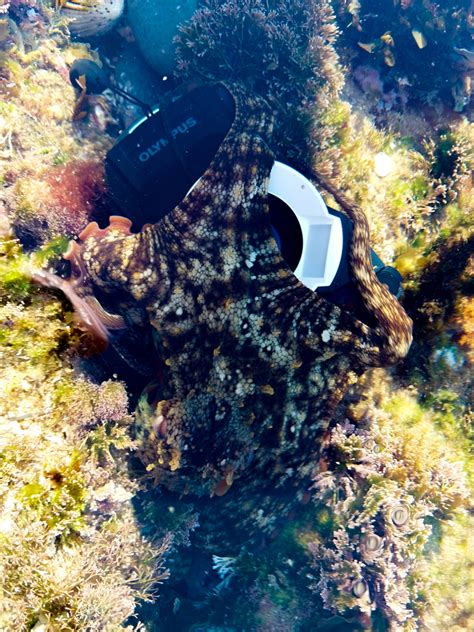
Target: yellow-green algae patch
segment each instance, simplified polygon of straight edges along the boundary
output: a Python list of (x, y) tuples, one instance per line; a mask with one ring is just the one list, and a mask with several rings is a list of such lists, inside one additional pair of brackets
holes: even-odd
[[(60, 235), (75, 236), (87, 223), (90, 211), (87, 197), (91, 180), (99, 187), (101, 180), (101, 162), (111, 143), (110, 138), (96, 126), (73, 121), (76, 95), (68, 77), (68, 65), (78, 57), (94, 57), (94, 53), (84, 45), (71, 45), (63, 38), (41, 38), (37, 40), (35, 50), (25, 53), (14, 48), (0, 54), (0, 76), (5, 79), (0, 84), (0, 182), (3, 186), (0, 195), (0, 210), (7, 213), (18, 234), (22, 234), (36, 244)], [(105, 101), (101, 107), (106, 109)], [(87, 171), (83, 165), (89, 166)]]
[(429, 597), (434, 607), (430, 611), (425, 619), (428, 629), (438, 630), (446, 629), (452, 632), (462, 632), (473, 629), (474, 623), (474, 594), (472, 590), (474, 561), (474, 548), (472, 542), (472, 535), (474, 531), (474, 519), (472, 515), (463, 515), (444, 527), (443, 536), (440, 540), (429, 569), (433, 582)]
[[(328, 129), (326, 143), (316, 157), (315, 165), (320, 172), (331, 178), (336, 185), (363, 208), (368, 217), (372, 238), (378, 252), (386, 263), (395, 260), (401, 272), (418, 278), (419, 274), (430, 263), (426, 258), (432, 245), (439, 238), (450, 238), (455, 231), (461, 231), (465, 240), (474, 232), (474, 199), (471, 173), (474, 162), (474, 125), (465, 119), (453, 120), (441, 132), (431, 128), (421, 116), (414, 112), (394, 113), (390, 116), (386, 129), (378, 128), (370, 116), (366, 114), (364, 102), (353, 92), (348, 91), (352, 103), (336, 100), (324, 114), (323, 123)], [(380, 156), (387, 162), (385, 171), (378, 170), (377, 165)]]
[(70, 332), (59, 301), (32, 287), (22, 275), (18, 261), (23, 259), (16, 243), (8, 239), (3, 242), (0, 260), (0, 466), (0, 630), (117, 630), (133, 612), (138, 599), (146, 597), (154, 583), (164, 576), (160, 566), (165, 546), (153, 546), (142, 538), (130, 502), (137, 488), (127, 474), (126, 459), (133, 446), (128, 434), (127, 396), (122, 383), (112, 381), (96, 384), (74, 369), (64, 352)]
[[(71, 344), (77, 343), (78, 333), (71, 328), (72, 317), (57, 298), (31, 285), (27, 273), (33, 265), (46, 264), (49, 258), (65, 250), (68, 236), (74, 235), (88, 222), (90, 189), (84, 190), (112, 141), (100, 129), (72, 121), (76, 96), (68, 78), (67, 66), (77, 57), (94, 57), (84, 44), (71, 45), (50, 11), (51, 22), (45, 21), (46, 34), (34, 32), (34, 50), (27, 52), (15, 47), (0, 53), (0, 350), (0, 612), (0, 630), (65, 630), (114, 630), (134, 627), (125, 623), (134, 613), (138, 600), (148, 599), (163, 576), (162, 561), (167, 542), (152, 545), (143, 538), (130, 502), (138, 488), (127, 472), (127, 460), (134, 447), (129, 435), (128, 399), (123, 383), (111, 380), (97, 384), (75, 367)], [(30, 261), (11, 232), (12, 227), (29, 245), (46, 244)]]

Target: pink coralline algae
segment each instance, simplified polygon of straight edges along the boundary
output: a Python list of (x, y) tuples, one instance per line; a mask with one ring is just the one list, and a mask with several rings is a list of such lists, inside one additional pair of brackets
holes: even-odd
[(87, 223), (93, 211), (97, 214), (97, 209), (102, 205), (105, 192), (105, 187), (102, 164), (95, 161), (81, 161), (53, 169), (46, 181), (49, 191), (50, 198), (49, 203), (49, 211), (50, 219), (53, 223), (60, 224), (62, 232), (69, 234), (77, 234)]

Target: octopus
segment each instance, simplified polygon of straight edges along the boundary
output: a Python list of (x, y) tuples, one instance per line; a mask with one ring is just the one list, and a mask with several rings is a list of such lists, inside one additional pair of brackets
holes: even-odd
[(354, 224), (350, 258), (352, 274), (368, 316), (362, 320), (307, 288), (297, 279), (281, 255), (270, 226), (268, 185), (275, 156), (272, 148), (273, 112), (262, 98), (248, 95), (239, 85), (227, 85), (235, 101), (235, 119), (209, 167), (181, 203), (157, 223), (145, 226), (138, 232), (131, 232), (131, 220), (113, 215), (105, 229), (92, 222), (70, 246), (66, 258), (71, 262), (72, 276), (67, 280), (40, 269), (33, 275), (37, 282), (61, 289), (71, 301), (81, 322), (101, 341), (127, 340), (127, 335), (152, 329), (152, 336), (140, 339), (146, 354), (162, 358), (162, 375), (158, 387), (146, 390), (137, 411), (137, 426), (141, 444), (140, 456), (154, 481), (181, 493), (223, 495), (237, 479), (257, 476), (276, 481), (311, 471), (335, 409), (348, 388), (369, 367), (390, 365), (405, 357), (412, 339), (412, 322), (394, 296), (377, 279), (371, 265), (368, 224), (363, 212), (326, 183)]

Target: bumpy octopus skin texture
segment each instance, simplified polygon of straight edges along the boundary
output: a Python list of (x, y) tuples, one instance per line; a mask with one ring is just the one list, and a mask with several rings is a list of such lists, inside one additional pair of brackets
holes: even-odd
[[(372, 322), (369, 326), (301, 284), (284, 261), (270, 230), (268, 202), (269, 175), (274, 161), (271, 147), (273, 119), (266, 103), (231, 86), (236, 105), (235, 120), (208, 169), (185, 199), (158, 223), (144, 227), (139, 233), (130, 234), (130, 221), (115, 216), (106, 230), (90, 223), (68, 254), (74, 272), (72, 280), (55, 282), (70, 297), (83, 320), (107, 333), (107, 327), (140, 326), (147, 320), (154, 327), (155, 348), (148, 352), (161, 355), (165, 369), (157, 401), (145, 405), (137, 419), (142, 439), (141, 457), (155, 480), (181, 492), (224, 494), (235, 478), (248, 474), (281, 477), (299, 470), (314, 459), (334, 409), (351, 383), (368, 367), (390, 365), (406, 355), (411, 341), (412, 323), (396, 299), (378, 281), (370, 265), (368, 223), (358, 208), (349, 209), (354, 225), (351, 260), (354, 279)], [(99, 306), (93, 294), (107, 298), (117, 316), (109, 317)]]

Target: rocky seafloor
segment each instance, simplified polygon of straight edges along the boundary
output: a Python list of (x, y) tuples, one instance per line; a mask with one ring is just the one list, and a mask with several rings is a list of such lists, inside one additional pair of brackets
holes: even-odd
[[(472, 465), (473, 261), (473, 128), (471, 102), (473, 14), (471, 2), (448, 1), (441, 6), (427, 0), (362, 2), (213, 1), (179, 10), (151, 0), (129, 3), (107, 32), (81, 33), (80, 20), (69, 32), (67, 11), (80, 2), (0, 1), (0, 630), (155, 630), (232, 631), (471, 630), (474, 626)], [(169, 88), (187, 79), (238, 80), (283, 108), (276, 136), (283, 156), (311, 164), (367, 213), (375, 250), (404, 275), (402, 304), (414, 323), (414, 339), (407, 357), (392, 368), (371, 369), (350, 389), (336, 411), (309, 470), (281, 472), (281, 484), (251, 476), (230, 482), (226, 493), (201, 496), (173, 492), (152, 478), (140, 459), (143, 428), (153, 415), (141, 394), (151, 379), (132, 371), (113, 348), (98, 356), (62, 294), (31, 283), (32, 269), (49, 266), (66, 275), (61, 254), (92, 218), (104, 225), (108, 212), (102, 166), (106, 151), (139, 110), (110, 93), (82, 98), (69, 82), (68, 66), (83, 57), (102, 62), (114, 83), (146, 100), (159, 101)], [(144, 24), (164, 16), (154, 42), (143, 35)]]

